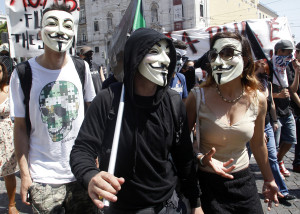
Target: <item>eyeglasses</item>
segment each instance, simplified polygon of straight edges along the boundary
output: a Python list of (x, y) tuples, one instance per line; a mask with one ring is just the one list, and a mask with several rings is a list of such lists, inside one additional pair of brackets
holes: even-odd
[[(208, 59), (210, 62), (214, 62), (217, 59), (218, 55), (225, 61), (230, 61), (235, 56), (241, 55), (241, 51), (235, 49), (231, 47), (225, 47), (218, 53), (216, 49), (211, 49), (208, 54)], [(234, 53), (237, 52), (239, 53)]]

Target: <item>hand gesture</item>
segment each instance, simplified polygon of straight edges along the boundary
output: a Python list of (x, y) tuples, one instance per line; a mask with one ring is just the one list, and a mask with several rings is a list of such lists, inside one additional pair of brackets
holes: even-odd
[(21, 198), (23, 203), (27, 205), (30, 205), (30, 202), (27, 202), (27, 196), (29, 187), (32, 185), (32, 180), (30, 176), (23, 176), (25, 177), (21, 177), (21, 183), (20, 192)]
[(104, 207), (104, 203), (102, 201), (103, 198), (112, 202), (113, 202), (117, 201), (117, 197), (116, 195), (121, 189), (121, 185), (125, 182), (124, 178), (118, 178), (113, 175), (108, 173), (109, 172), (101, 171), (92, 178), (89, 183), (88, 188), (88, 193), (93, 202), (97, 207), (101, 209)]
[(268, 210), (271, 210), (272, 205), (272, 201), (276, 202), (275, 203), (275, 206), (278, 206), (279, 203), (277, 195), (282, 198), (284, 197), (279, 191), (279, 190), (274, 180), (270, 182), (266, 182), (266, 180), (263, 185), (262, 192), (264, 196), (265, 200), (263, 201), (266, 203), (268, 203)]
[(217, 174), (221, 176), (227, 178), (231, 179), (235, 178), (230, 174), (227, 173), (229, 173), (236, 167), (235, 165), (231, 166), (228, 168), (225, 167), (229, 166), (234, 160), (232, 158), (226, 162), (222, 162), (217, 160), (211, 157), (215, 154), (216, 150), (214, 147), (207, 153), (206, 153), (202, 159), (202, 162), (204, 166), (208, 166), (212, 168), (215, 172)]

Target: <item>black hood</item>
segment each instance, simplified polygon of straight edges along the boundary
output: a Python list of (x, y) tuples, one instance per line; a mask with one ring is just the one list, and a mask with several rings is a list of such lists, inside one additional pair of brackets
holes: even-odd
[[(124, 81), (125, 91), (126, 95), (130, 97), (130, 99), (136, 106), (141, 107), (152, 107), (158, 105), (162, 99), (169, 86), (170, 81), (176, 65), (176, 52), (171, 39), (167, 37), (163, 34), (156, 31), (152, 29), (144, 28), (140, 28), (132, 33), (132, 34), (128, 39), (125, 45), (124, 52), (124, 76), (123, 83)], [(165, 40), (168, 42), (170, 51), (169, 55), (170, 59), (170, 64), (168, 68), (167, 81), (167, 85), (163, 87), (158, 86), (155, 96), (153, 100), (152, 105), (149, 106), (149, 104), (145, 105), (136, 103), (133, 98), (134, 96), (134, 76), (138, 70), (138, 66), (145, 56), (149, 51), (156, 43), (161, 40)]]

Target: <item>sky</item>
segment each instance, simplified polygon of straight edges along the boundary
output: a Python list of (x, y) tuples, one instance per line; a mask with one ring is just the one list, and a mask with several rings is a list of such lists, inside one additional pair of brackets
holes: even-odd
[[(290, 25), (292, 33), (293, 34), (295, 35), (295, 40), (297, 43), (300, 42), (300, 1), (298, 0), (260, 0), (260, 2), (269, 8), (274, 11), (280, 16), (284, 16), (288, 18), (288, 21)], [(0, 0), (0, 12), (2, 12), (2, 14), (5, 14), (5, 0), (4, 0)], [(6, 1), (10, 1), (8, 0), (6, 0)]]

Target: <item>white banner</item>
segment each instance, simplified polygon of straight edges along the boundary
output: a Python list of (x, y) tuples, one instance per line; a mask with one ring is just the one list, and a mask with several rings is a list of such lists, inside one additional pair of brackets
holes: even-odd
[(40, 29), (41, 18), (42, 12), (45, 8), (49, 7), (55, 2), (62, 3), (66, 3), (71, 9), (75, 22), (75, 36), (73, 42), (72, 48), (70, 48), (70, 54), (75, 54), (75, 49), (77, 30), (79, 15), (79, 0), (5, 0), (6, 8), (6, 13), (8, 17), (7, 22), (8, 29), (9, 35), (10, 51), (11, 57), (34, 57), (39, 55), (43, 53), (43, 42), (38, 37), (38, 33)]
[[(213, 26), (206, 28), (191, 29), (166, 33), (166, 35), (172, 38), (186, 42), (188, 44), (187, 55), (190, 59), (195, 60), (199, 58), (210, 49), (209, 42), (213, 35), (218, 32), (231, 31), (238, 31), (244, 35), (245, 35), (245, 31), (246, 21), (241, 22), (229, 23), (228, 24), (217, 26)], [(286, 17), (277, 17), (279, 18), (269, 19), (247, 20), (247, 21), (259, 42), (265, 53), (269, 57), (273, 55), (273, 49), (275, 45), (278, 41), (282, 39), (289, 40), (293, 42), (292, 34)]]

